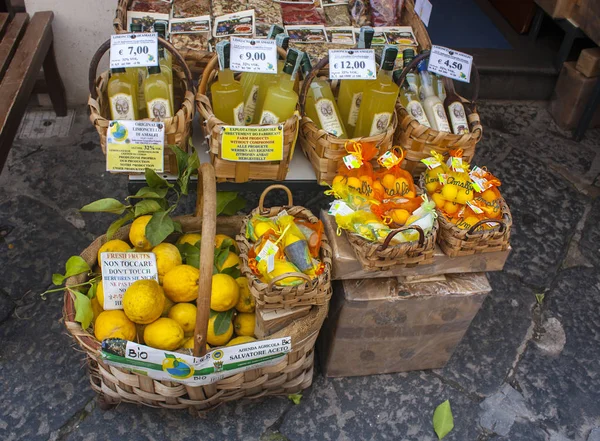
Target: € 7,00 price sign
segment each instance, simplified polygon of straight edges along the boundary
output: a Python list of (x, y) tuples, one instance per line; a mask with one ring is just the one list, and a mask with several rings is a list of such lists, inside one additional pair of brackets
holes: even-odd
[(157, 33), (134, 33), (130, 34), (117, 34), (111, 36), (110, 61), (110, 69), (132, 67), (155, 66), (159, 65), (158, 56), (158, 48)]
[(440, 46), (433, 45), (431, 51), (428, 68), (429, 71), (449, 78), (464, 82), (470, 82), (471, 67), (474, 58), (470, 55)]

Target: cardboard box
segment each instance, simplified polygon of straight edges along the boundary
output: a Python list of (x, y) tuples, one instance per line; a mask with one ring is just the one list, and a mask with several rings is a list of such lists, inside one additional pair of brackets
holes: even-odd
[(446, 275), (446, 281), (410, 283), (393, 278), (336, 282), (328, 316), (321, 331), (318, 343), (319, 355), (325, 374), (330, 377), (357, 376), (438, 368), (443, 367), (451, 356), (491, 289), (484, 273)]
[(554, 18), (569, 18), (576, 3), (576, 0), (535, 0), (538, 5), (549, 15)]
[(582, 50), (577, 62), (576, 67), (577, 71), (578, 71), (587, 77), (595, 77), (600, 75), (600, 47), (590, 48)]
[[(574, 129), (578, 124), (584, 109), (587, 104), (596, 83), (600, 78), (589, 78), (580, 73), (576, 68), (576, 62), (565, 62), (561, 71), (555, 89), (550, 108), (553, 117), (558, 126), (565, 130)], [(596, 127), (600, 126), (600, 110), (596, 110), (591, 122), (590, 127)]]

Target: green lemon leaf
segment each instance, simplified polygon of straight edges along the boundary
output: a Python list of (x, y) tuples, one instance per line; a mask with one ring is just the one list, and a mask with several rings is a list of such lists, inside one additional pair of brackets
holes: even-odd
[(150, 199), (145, 199), (140, 201), (135, 205), (134, 209), (134, 213), (135, 217), (137, 217), (148, 214), (157, 212), (161, 210), (161, 206), (157, 201)]
[(156, 246), (167, 238), (175, 230), (173, 222), (166, 211), (161, 211), (153, 214), (151, 219), (147, 225), (145, 231), (146, 237), (152, 246)]
[(223, 248), (225, 249), (220, 249), (217, 254), (215, 260), (215, 264), (218, 268), (222, 268), (225, 262), (228, 257), (230, 252), (229, 248)]
[(105, 212), (117, 214), (122, 214), (127, 207), (119, 201), (113, 198), (105, 198), (93, 202), (82, 207), (79, 211), (86, 212)]
[(228, 238), (225, 238), (221, 243), (220, 247), (218, 248), (221, 250), (227, 249), (232, 250), (232, 249), (235, 250), (235, 248), (233, 244), (234, 243), (232, 239)]
[(217, 215), (221, 214), (227, 205), (237, 197), (237, 192), (218, 191), (217, 194)]
[(188, 243), (185, 243), (176, 245), (179, 250), (183, 260), (185, 264), (187, 264), (199, 269), (200, 248), (199, 245), (200, 241), (198, 241), (197, 246), (192, 245)]
[(168, 188), (159, 188), (143, 187), (135, 194), (137, 195), (128, 196), (127, 199), (140, 198), (148, 198), (161, 199), (165, 197), (168, 192)]
[(191, 152), (187, 160), (187, 167), (193, 170), (197, 170), (200, 166), (200, 159), (194, 147), (192, 145), (191, 147)]
[(211, 309), (209, 314), (209, 318), (211, 318), (218, 314), (219, 313)]
[(444, 438), (454, 427), (453, 418), (449, 400), (446, 400), (437, 407), (434, 412), (433, 417), (433, 426), (435, 431), (437, 435), (440, 440)]
[(145, 171), (145, 178), (148, 186), (155, 190), (158, 188), (172, 188), (174, 185), (170, 183), (166, 180), (158, 175), (154, 170), (147, 168)]
[(66, 270), (65, 277), (66, 278), (83, 273), (85, 273), (91, 270), (90, 266), (87, 263), (82, 257), (78, 256), (71, 256), (67, 261), (65, 267)]
[(75, 321), (79, 322), (83, 329), (87, 329), (90, 325), (93, 319), (93, 311), (91, 301), (88, 297), (83, 294), (79, 292), (74, 290), (69, 291), (75, 295), (75, 300), (74, 304), (76, 312)]
[(214, 323), (214, 335), (221, 335), (227, 332), (231, 323), (234, 309), (223, 312), (219, 312), (216, 317)]
[(221, 273), (229, 275), (235, 279), (239, 278), (242, 275), (238, 265), (235, 265), (235, 266), (227, 268), (221, 271)]
[(111, 224), (107, 230), (106, 235), (107, 236), (107, 240), (111, 240), (114, 235), (120, 228), (126, 224), (131, 220), (134, 218), (134, 214), (130, 212), (129, 212), (123, 217), (118, 219), (112, 223)]
[(302, 394), (290, 394), (289, 396), (288, 394), (288, 399), (290, 399), (295, 405), (299, 405), (302, 397)]
[(168, 145), (168, 149), (169, 148), (175, 153), (177, 162), (179, 178), (181, 178), (182, 174), (186, 168), (187, 167), (188, 157), (187, 153), (185, 152), (176, 145)]
[(96, 295), (97, 288), (98, 282), (91, 284), (90, 288), (87, 293), (87, 296), (90, 300), (94, 298)]
[(179, 233), (183, 233), (182, 227), (181, 223), (177, 221), (173, 221), (175, 231)]
[(66, 277), (63, 275), (58, 273), (54, 273), (52, 276), (52, 283), (57, 286), (62, 285)]
[(246, 200), (239, 196), (236, 196), (236, 198), (230, 201), (225, 207), (220, 214), (230, 216), (232, 216), (236, 214), (240, 211), (244, 209), (246, 205)]

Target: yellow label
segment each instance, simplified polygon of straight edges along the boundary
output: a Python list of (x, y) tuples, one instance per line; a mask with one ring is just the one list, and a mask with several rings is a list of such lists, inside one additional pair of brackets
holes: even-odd
[(252, 126), (248, 127), (242, 126), (223, 126), (222, 138), (221, 155), (222, 159), (237, 162), (257, 162), (280, 161), (283, 159), (283, 126)]
[(161, 98), (157, 98), (147, 102), (147, 109), (149, 118), (156, 118), (163, 119), (171, 117), (171, 107), (168, 99)]
[(107, 171), (126, 172), (143, 172), (147, 167), (157, 172), (163, 172), (164, 166), (164, 124), (160, 122), (134, 121), (110, 121), (107, 136), (106, 167)]

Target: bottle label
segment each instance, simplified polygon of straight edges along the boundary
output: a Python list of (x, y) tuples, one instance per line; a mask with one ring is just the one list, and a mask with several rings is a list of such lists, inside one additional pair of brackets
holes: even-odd
[(381, 112), (383, 113), (378, 113), (374, 115), (370, 133), (370, 136), (374, 136), (379, 134), (385, 132), (388, 127), (392, 117), (392, 113), (386, 112)]
[(241, 102), (233, 109), (234, 123), (235, 126), (244, 126), (245, 124), (245, 119), (244, 102)]
[(358, 119), (359, 110), (362, 100), (363, 92), (353, 94), (351, 106), (348, 118), (348, 125), (355, 127)]
[(464, 107), (460, 102), (453, 102), (448, 108), (448, 112), (450, 120), (452, 127), (453, 133), (462, 135), (469, 133), (468, 123)]
[(340, 136), (343, 132), (343, 130), (337, 113), (335, 108), (335, 104), (330, 100), (321, 97), (315, 104), (321, 127), (327, 132), (332, 134), (335, 136)]
[(435, 103), (432, 107), (434, 117), (436, 121), (438, 127), (438, 131), (450, 132), (450, 128), (447, 117), (442, 104), (440, 103)]
[(411, 100), (408, 104), (406, 109), (408, 113), (422, 125), (429, 127), (431, 127), (429, 122), (425, 114), (425, 112), (420, 102), (415, 100)]
[(253, 121), (256, 105), (258, 99), (259, 85), (253, 85), (250, 93), (245, 103), (244, 108), (245, 123), (249, 124)]
[(111, 114), (113, 119), (120, 120), (135, 120), (134, 106), (133, 97), (128, 94), (119, 93), (111, 97), (110, 98)]
[(163, 119), (171, 117), (171, 113), (170, 104), (168, 99), (160, 98), (155, 99), (147, 102), (148, 117), (152, 119), (158, 118)]
[(271, 125), (276, 124), (280, 121), (279, 120), (278, 116), (273, 113), (269, 111), (264, 110), (261, 115), (260, 122), (261, 125)]

